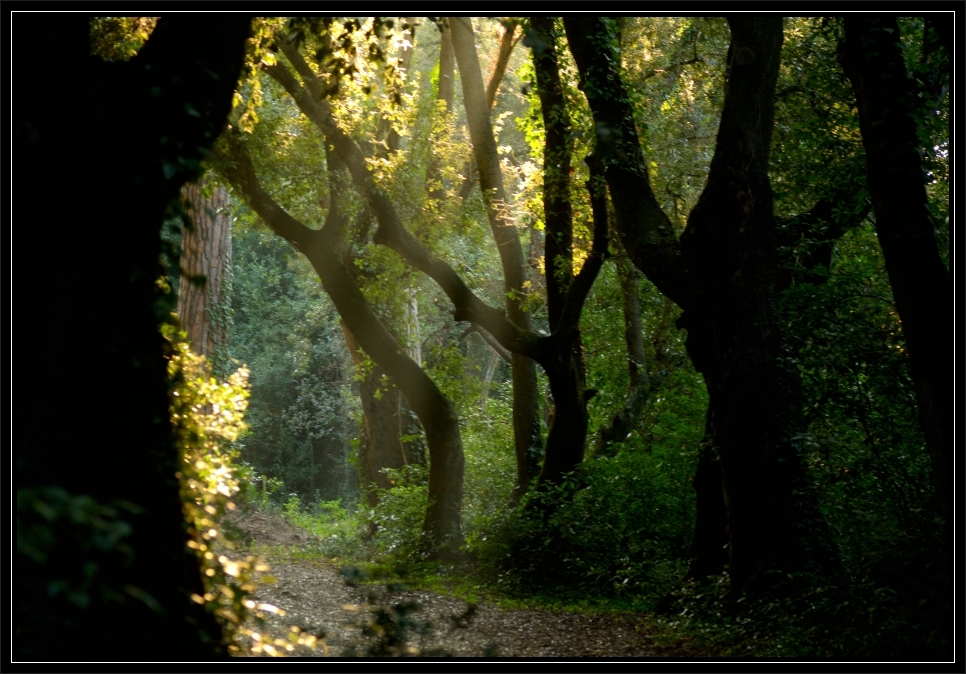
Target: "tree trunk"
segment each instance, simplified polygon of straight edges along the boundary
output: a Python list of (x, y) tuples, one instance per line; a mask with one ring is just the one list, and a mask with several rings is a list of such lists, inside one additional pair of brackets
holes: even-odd
[(711, 422), (713, 415), (709, 404), (705, 433), (699, 453), (698, 466), (692, 482), (696, 495), (696, 516), (694, 536), (691, 551), (692, 562), (688, 571), (688, 577), (700, 580), (723, 572), (728, 561), (730, 542), (728, 523), (728, 513), (725, 506), (723, 476), (720, 459), (715, 449)]
[[(160, 233), (165, 212), (183, 184), (198, 178), (200, 161), (223, 128), (242, 63), (251, 19), (236, 15), (174, 15), (162, 18), (138, 55), (127, 63), (106, 63), (90, 55), (88, 15), (20, 14), (13, 17), (10, 46), (20, 54), (30, 52), (41, 34), (46, 46), (29, 59), (13, 62), (12, 157), (20, 170), (15, 180), (13, 229), (16, 249), (34, 252), (36, 259), (18, 267), (14, 321), (33, 328), (13, 338), (18, 360), (13, 386), (20, 391), (37, 391), (38, 381), (57, 385), (57, 399), (41, 405), (36, 395), (17, 396), (13, 403), (14, 481), (19, 498), (54, 487), (73, 497), (88, 496), (102, 506), (117, 506), (117, 521), (131, 530), (119, 540), (132, 553), (128, 563), (109, 568), (85, 566), (99, 561), (91, 540), (72, 545), (70, 533), (83, 530), (67, 524), (43, 564), (17, 550), (13, 594), (13, 658), (38, 661), (141, 660), (164, 642), (161, 658), (192, 661), (222, 657), (221, 630), (213, 615), (190, 600), (191, 593), (204, 593), (196, 556), (188, 547), (177, 474), (180, 458), (170, 420), (166, 344), (157, 327), (174, 308), (173, 296), (158, 293), (162, 247)], [(90, 571), (120, 593), (120, 601), (106, 600), (94, 587), (84, 608), (50, 592), (51, 584), (62, 579), (82, 579)], [(64, 106), (52, 106), (50, 80), (44, 73), (57, 73), (57, 95), (70, 102), (73, 123), (64, 123)], [(37, 513), (28, 499), (17, 513), (18, 529)], [(124, 547), (114, 547), (106, 556), (124, 559)], [(51, 201), (51, 185), (57, 185), (57, 203)], [(42, 261), (43, 273), (30, 270)]]
[(217, 374), (224, 375), (228, 359), (225, 354), (228, 338), (228, 326), (224, 308), (230, 301), (227, 291), (231, 264), (231, 221), (228, 211), (228, 193), (223, 186), (215, 185), (210, 197), (204, 196), (205, 182), (187, 183), (182, 189), (185, 212), (190, 222), (184, 224), (181, 263), (181, 278), (178, 295), (178, 316), (180, 325), (187, 334), (192, 350), (212, 362)]
[[(504, 23), (500, 40), (500, 46), (490, 71), (485, 94), (488, 111), (494, 109), (500, 85), (505, 75), (510, 56), (518, 40), (516, 33), (517, 24), (514, 20), (508, 25)], [(465, 201), (477, 179), (477, 165), (475, 157), (471, 156), (466, 164), (464, 181), (459, 192), (461, 199)]]
[[(455, 60), (449, 27), (443, 23), (440, 27), (441, 34), (440, 41), (439, 72), (437, 100), (442, 100), (445, 104), (445, 110), (447, 115), (452, 113), (455, 85), (454, 71), (455, 67)], [(430, 198), (438, 202), (442, 202), (446, 194), (437, 154), (432, 154), (426, 175)]]
[(643, 272), (663, 294), (684, 308), (689, 291), (684, 263), (673, 225), (659, 205), (650, 186), (647, 166), (642, 153), (629, 98), (618, 69), (619, 55), (612, 50), (617, 38), (616, 24), (611, 20), (584, 16), (566, 16), (564, 22), (567, 38), (580, 75), (579, 86), (585, 93), (595, 122), (597, 134), (595, 153), (603, 164), (608, 188), (615, 211), (615, 226), (625, 250), (637, 268)]
[[(613, 51), (614, 27), (607, 18), (565, 17), (566, 32), (597, 127), (597, 152), (601, 153), (624, 247), (634, 262), (662, 292), (686, 309), (679, 325), (688, 329), (687, 349), (696, 369), (703, 374), (710, 395), (708, 424), (713, 450), (719, 456), (724, 478), (722, 499), (727, 508), (733, 590), (754, 586), (767, 570), (791, 571), (811, 567), (837, 569), (833, 545), (814, 497), (806, 488), (798, 437), (803, 429), (798, 371), (783, 347), (781, 327), (777, 317), (775, 228), (768, 172), (768, 157), (773, 118), (773, 101), (782, 37), (781, 18), (731, 18), (732, 40), (723, 112), (707, 185), (691, 215), (680, 245), (651, 191), (627, 93), (622, 84)], [(705, 462), (695, 488), (708, 491), (699, 495), (699, 522), (714, 522), (721, 505), (714, 472)], [(715, 526), (701, 526), (699, 533), (719, 538)], [(713, 541), (695, 540), (695, 549), (711, 549)]]
[(951, 554), (953, 511), (953, 429), (952, 310), (950, 276), (940, 257), (933, 221), (929, 213), (919, 152), (920, 145), (915, 122), (918, 107), (902, 56), (898, 23), (893, 16), (847, 16), (845, 20), (846, 39), (839, 56), (855, 92), (862, 136), (867, 158), (869, 188), (876, 217), (876, 228), (908, 350), (912, 375), (916, 388), (920, 420), (932, 462), (933, 473), (946, 526), (947, 550)]
[[(473, 29), (469, 19), (450, 17), (449, 22), (455, 55), (459, 69), (475, 159), (479, 170), (479, 179), (492, 232), (500, 253), (504, 276), (504, 285), (507, 296), (507, 315), (521, 329), (530, 330), (532, 326), (530, 316), (522, 304), (527, 267), (517, 231), (504, 214), (507, 199), (503, 184), (498, 157), (474, 41)], [(528, 489), (531, 477), (532, 457), (539, 454), (541, 441), (539, 427), (536, 365), (533, 360), (515, 353), (512, 358), (513, 404), (514, 437), (518, 471), (514, 497), (518, 497)]]
[[(710, 396), (709, 413), (712, 442), (720, 457), (731, 545), (729, 550), (730, 570), (737, 587), (754, 586), (770, 570), (792, 571), (803, 569), (808, 561), (827, 567), (833, 547), (815, 499), (807, 488), (799, 438), (804, 428), (798, 368), (784, 348), (777, 308), (777, 247), (768, 164), (773, 117), (773, 101), (783, 35), (781, 17), (757, 18), (729, 18), (732, 30), (731, 59), (720, 126), (708, 180), (680, 241), (695, 289), (683, 320), (689, 330), (688, 351), (704, 376)], [(807, 560), (804, 537), (810, 531), (815, 559)]]
[[(363, 427), (360, 441), (358, 458), (360, 477), (369, 507), (375, 507), (378, 502), (378, 489), (388, 489), (392, 486), (382, 469), (389, 468), (398, 469), (407, 463), (400, 435), (398, 392), (394, 389), (377, 393), (385, 373), (379, 367), (375, 367), (360, 381), (360, 396), (363, 414)], [(347, 346), (357, 369), (362, 367), (364, 361), (358, 341), (343, 321), (342, 328)]]
[[(232, 143), (232, 158), (236, 165), (226, 171), (227, 177), (245, 193), (251, 206), (274, 232), (287, 240), (308, 258), (349, 330), (372, 360), (389, 376), (406, 397), (423, 426), (430, 455), (429, 502), (423, 528), (426, 552), (435, 559), (454, 559), (462, 542), (460, 507), (462, 499), (464, 461), (458, 418), (452, 405), (421, 368), (406, 354), (405, 349), (374, 313), (336, 251), (341, 247), (345, 219), (338, 207), (338, 198), (333, 198), (323, 230), (312, 230), (290, 216), (261, 187), (249, 158), (237, 144)], [(361, 151), (353, 145), (357, 155), (349, 159), (361, 163)], [(352, 140), (340, 137), (335, 145), (340, 150), (339, 144)]]
[(439, 64), (438, 100), (444, 101), (447, 113), (451, 113), (453, 104), (455, 88), (455, 60), (450, 30), (446, 24), (441, 27), (441, 40)]
[(481, 411), (485, 411), (486, 403), (488, 399), (489, 389), (498, 364), (500, 360), (499, 353), (494, 349), (490, 349), (491, 353), (489, 362), (485, 371), (481, 391), (481, 403), (480, 401)]

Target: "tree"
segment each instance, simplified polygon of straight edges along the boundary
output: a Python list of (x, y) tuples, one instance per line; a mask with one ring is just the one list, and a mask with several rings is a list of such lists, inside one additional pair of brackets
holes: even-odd
[[(169, 415), (168, 379), (159, 322), (174, 307), (158, 289), (161, 224), (168, 207), (184, 183), (197, 178), (201, 160), (222, 129), (242, 63), (251, 20), (240, 16), (176, 16), (161, 18), (143, 49), (131, 61), (108, 63), (91, 54), (89, 17), (82, 15), (18, 14), (13, 21), (13, 44), (21, 54), (43, 34), (45, 46), (34, 58), (14, 63), (13, 157), (31, 179), (18, 180), (14, 224), (18, 249), (37, 251), (49, 265), (43, 274), (18, 274), (16, 322), (33, 325), (34, 333), (16, 339), (17, 352), (31, 367), (16, 370), (16, 387), (27, 393), (14, 402), (14, 448), (18, 509), (15, 605), (15, 653), (25, 659), (140, 659), (163, 643), (166, 658), (192, 660), (219, 655), (220, 630), (213, 617), (188, 599), (202, 588), (196, 556), (188, 547), (176, 473), (180, 465)], [(86, 507), (86, 503), (123, 538), (123, 544), (99, 555), (84, 549), (100, 540), (92, 537), (73, 549), (71, 538), (84, 528)], [(48, 101), (49, 85), (37, 72), (60, 72), (59, 93), (77, 104), (71, 125)], [(37, 386), (41, 383), (68, 403), (59, 406), (55, 424)], [(49, 185), (57, 185), (59, 208), (49, 208)], [(79, 280), (97, 289), (88, 294)]]
[(902, 55), (899, 27), (895, 17), (845, 17), (845, 41), (840, 50), (840, 59), (854, 88), (867, 163), (868, 180), (877, 228), (896, 305), (908, 346), (921, 423), (932, 462), (942, 514), (947, 526), (947, 550), (951, 552), (953, 512), (952, 435), (953, 420), (952, 375), (948, 362), (951, 347), (950, 276), (940, 256), (935, 234), (937, 226), (928, 209), (917, 127), (918, 112), (913, 89)]
[[(489, 116), (489, 112), (512, 45), (505, 40), (496, 66), (489, 91), (485, 93), (475, 46), (472, 25), (469, 19), (450, 16), (448, 23), (456, 60), (458, 64), (475, 160), (489, 224), (500, 253), (503, 270), (507, 312), (510, 320), (526, 331), (532, 329), (531, 319), (523, 304), (524, 287), (527, 280), (527, 265), (517, 231), (506, 217), (507, 198)], [(515, 353), (511, 358), (512, 364), (514, 398), (514, 432), (518, 471), (518, 481), (511, 500), (518, 500), (528, 488), (533, 470), (534, 456), (539, 454), (540, 436), (538, 416), (536, 365), (529, 357)]]
[[(234, 167), (226, 168), (226, 177), (244, 193), (251, 206), (274, 232), (284, 238), (309, 259), (349, 330), (369, 356), (390, 376), (406, 397), (425, 429), (430, 456), (429, 503), (423, 528), (428, 552), (435, 558), (448, 559), (455, 555), (462, 540), (459, 509), (462, 496), (463, 455), (458, 420), (451, 404), (419, 365), (415, 363), (372, 310), (338, 254), (342, 241), (345, 218), (337, 203), (338, 195), (331, 201), (325, 225), (319, 230), (310, 229), (283, 210), (260, 185), (253, 166), (237, 138), (233, 140), (229, 151)], [(301, 89), (288, 70), (277, 64), (272, 67), (276, 76), (287, 84), (297, 101), (323, 117), (329, 131), (335, 132), (323, 109), (317, 110), (311, 104), (320, 105), (313, 99), (301, 95)], [(354, 160), (357, 171), (362, 164), (361, 150), (346, 136), (339, 136), (345, 155), (339, 158)]]
[(229, 290), (231, 262), (231, 221), (228, 211), (228, 194), (223, 186), (198, 182), (185, 185), (182, 190), (187, 220), (184, 224), (181, 260), (181, 281), (178, 288), (178, 318), (195, 352), (214, 362), (219, 373), (225, 371), (225, 352), (228, 341), (226, 307), (230, 303)]
[[(727, 513), (730, 569), (735, 588), (751, 587), (770, 569), (794, 570), (809, 562), (833, 568), (834, 553), (812, 494), (806, 489), (798, 439), (802, 429), (798, 374), (783, 345), (775, 287), (777, 252), (768, 167), (774, 96), (782, 38), (781, 18), (729, 18), (732, 33), (727, 84), (715, 151), (707, 183), (679, 241), (653, 194), (627, 94), (618, 71), (613, 22), (603, 19), (568, 16), (563, 23), (597, 127), (597, 153), (601, 156), (622, 242), (635, 264), (666, 295), (686, 310), (680, 324), (688, 329), (688, 351), (696, 368), (703, 373), (709, 392), (708, 430), (714, 453), (704, 459), (695, 487), (709, 490), (707, 500), (699, 494), (697, 534), (709, 537), (695, 543), (698, 550), (709, 550), (724, 507)], [(721, 484), (723, 503), (714, 495)], [(721, 468), (709, 465), (717, 457)], [(712, 560), (702, 570), (716, 566)]]

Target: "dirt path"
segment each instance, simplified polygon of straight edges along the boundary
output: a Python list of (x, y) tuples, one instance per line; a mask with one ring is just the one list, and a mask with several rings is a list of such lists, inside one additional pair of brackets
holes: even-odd
[[(672, 657), (701, 658), (714, 654), (685, 642), (670, 644), (657, 637), (652, 616), (635, 614), (592, 614), (561, 611), (520, 609), (504, 610), (483, 601), (467, 616), (469, 606), (463, 601), (429, 592), (364, 585), (349, 587), (337, 568), (321, 560), (294, 563), (269, 560), (277, 583), (260, 586), (255, 598), (286, 610), (286, 616), (271, 616), (267, 623), (274, 634), (284, 635), (293, 624), (313, 632), (324, 632), (329, 655), (363, 654), (379, 643), (378, 636), (363, 636), (362, 621), (372, 621), (380, 608), (394, 618), (393, 625), (410, 622), (405, 645), (414, 654), (465, 657), (612, 657), (633, 658)], [(313, 536), (287, 522), (283, 517), (250, 512), (233, 520), (253, 544), (304, 546)], [(419, 608), (407, 614), (393, 613), (392, 606), (417, 604)], [(292, 655), (323, 655), (303, 650)], [(423, 631), (418, 624), (429, 624)]]

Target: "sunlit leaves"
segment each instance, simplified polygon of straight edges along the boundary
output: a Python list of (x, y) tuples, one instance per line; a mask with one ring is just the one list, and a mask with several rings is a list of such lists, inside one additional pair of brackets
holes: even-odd
[(107, 61), (126, 61), (134, 57), (152, 33), (159, 17), (92, 17), (90, 21), (91, 30), (90, 39), (92, 54), (96, 55)]
[[(191, 537), (186, 545), (196, 551), (206, 587), (204, 596), (192, 595), (191, 599), (215, 614), (223, 626), (225, 642), (230, 653), (281, 655), (294, 649), (293, 643), (308, 645), (310, 640), (300, 636), (291, 642), (252, 630), (248, 620), (253, 619), (261, 626), (266, 612), (284, 616), (284, 611), (270, 604), (257, 604), (247, 598), (254, 590), (258, 574), (268, 570), (267, 566), (252, 556), (236, 559), (230, 556), (235, 546), (221, 533), (219, 519), (236, 507), (232, 500), (239, 491), (239, 469), (234, 462), (238, 454), (233, 444), (246, 427), (243, 420), (248, 398), (247, 369), (241, 368), (222, 383), (210, 376), (210, 367), (203, 358), (193, 354), (185, 342), (176, 342), (169, 363), (169, 373), (175, 386), (172, 396), (171, 416), (177, 430), (182, 457), (181, 480), (183, 505)], [(311, 636), (311, 646), (315, 646), (316, 638)]]

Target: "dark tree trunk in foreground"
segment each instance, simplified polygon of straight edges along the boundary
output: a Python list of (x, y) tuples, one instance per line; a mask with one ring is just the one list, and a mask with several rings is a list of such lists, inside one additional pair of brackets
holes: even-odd
[[(695, 542), (695, 551), (713, 551), (715, 540), (720, 541), (721, 498), (727, 508), (730, 568), (735, 589), (752, 586), (769, 570), (793, 571), (808, 568), (834, 568), (834, 548), (813, 496), (806, 490), (798, 437), (803, 429), (798, 372), (784, 349), (777, 315), (775, 226), (768, 172), (768, 153), (773, 120), (773, 99), (782, 39), (782, 22), (780, 17), (731, 19), (732, 42), (722, 118), (707, 185), (679, 242), (652, 193), (629, 102), (617, 68), (613, 26), (606, 18), (566, 17), (564, 26), (598, 130), (598, 151), (604, 164), (622, 241), (633, 261), (664, 294), (686, 309), (680, 324), (688, 329), (687, 349), (697, 370), (703, 374), (710, 395), (708, 429), (714, 454), (704, 455), (695, 487), (701, 491), (698, 533), (711, 538)], [(695, 566), (707, 571), (720, 570), (720, 559), (698, 559)], [(720, 471), (708, 463), (717, 455)]]
[(228, 274), (231, 268), (231, 220), (228, 211), (228, 196), (226, 188), (219, 185), (211, 186), (211, 196), (205, 196), (204, 182), (192, 182), (182, 188), (184, 210), (189, 221), (184, 224), (181, 259), (181, 280), (179, 285), (177, 311), (181, 329), (187, 333), (192, 351), (209, 359), (221, 375), (225, 373), (227, 362), (224, 351), (229, 337), (226, 317), (222, 315), (222, 307), (231, 300), (227, 296)]
[[(31, 525), (48, 525), (35, 509), (39, 503), (53, 504), (51, 488), (116, 507), (116, 517), (131, 528), (120, 540), (132, 553), (128, 564), (120, 563), (126, 554), (116, 546), (94, 570), (95, 578), (118, 592), (107, 601), (94, 585), (85, 608), (49, 591), (50, 584), (63, 579), (80, 587), (89, 561), (99, 555), (89, 538), (72, 544), (81, 529), (65, 514), (53, 524), (58, 536), (44, 559), (19, 553), (15, 560), (14, 657), (26, 660), (140, 660), (146, 657), (191, 661), (219, 656), (220, 629), (212, 616), (188, 599), (191, 593), (203, 592), (196, 556), (189, 550), (176, 473), (180, 466), (170, 416), (164, 341), (157, 324), (173, 310), (173, 296), (161, 297), (155, 283), (162, 273), (160, 232), (166, 209), (186, 181), (196, 180), (203, 155), (221, 132), (240, 70), (250, 21), (239, 15), (164, 16), (137, 57), (126, 63), (106, 63), (90, 55), (88, 15), (38, 13), (13, 16), (12, 49), (31, 56), (14, 62), (13, 158), (20, 168), (15, 182), (13, 227), (17, 249), (35, 254), (17, 263), (15, 324), (32, 326), (14, 337), (19, 366), (13, 384), (22, 393), (13, 402), (15, 481), (18, 494), (18, 536), (29, 536)], [(71, 103), (71, 122), (65, 124), (63, 107), (50, 104), (50, 81), (41, 73), (57, 73), (57, 93)], [(51, 204), (51, 186), (56, 186), (57, 204)], [(45, 48), (34, 49), (40, 35)]]
[[(480, 184), (492, 232), (498, 247), (504, 272), (504, 286), (508, 296), (506, 304), (509, 318), (522, 329), (530, 330), (532, 326), (529, 313), (524, 308), (522, 302), (528, 269), (517, 229), (503, 213), (507, 202), (497, 150), (489, 115), (490, 106), (486, 99), (470, 19), (450, 17), (449, 24), (456, 60), (459, 68), (467, 117)], [(512, 497), (516, 499), (528, 489), (532, 473), (533, 457), (539, 454), (540, 440), (536, 368), (534, 361), (518, 353), (512, 356), (513, 414), (515, 446), (518, 470), (517, 483)]]
[(934, 223), (928, 209), (920, 156), (916, 121), (919, 105), (901, 53), (899, 27), (894, 16), (848, 15), (845, 20), (846, 40), (840, 51), (840, 59), (855, 91), (861, 131), (868, 164), (868, 183), (876, 218), (876, 229), (903, 332), (907, 342), (912, 376), (916, 386), (920, 420), (932, 462), (933, 473), (946, 526), (947, 550), (951, 554), (953, 511), (953, 436), (952, 301), (949, 274), (939, 255)]
[[(450, 402), (373, 312), (338, 253), (343, 238), (344, 218), (338, 207), (338, 195), (333, 195), (325, 226), (320, 230), (312, 230), (290, 216), (261, 188), (250, 160), (235, 140), (231, 158), (237, 166), (227, 171), (227, 178), (242, 190), (252, 207), (275, 233), (284, 238), (308, 258), (347, 327), (374, 362), (388, 374), (405, 396), (424, 427), (430, 456), (429, 501), (423, 527), (428, 552), (433, 559), (451, 559), (457, 554), (463, 538), (460, 527), (464, 462), (458, 417)], [(291, 74), (274, 66), (276, 74), (292, 87), (297, 86)], [(357, 167), (365, 171), (361, 151), (352, 143)], [(346, 148), (334, 142), (342, 160)], [(297, 96), (296, 103), (307, 106), (307, 101)], [(344, 137), (341, 141), (352, 144), (351, 139)], [(352, 171), (354, 165), (346, 161)]]

